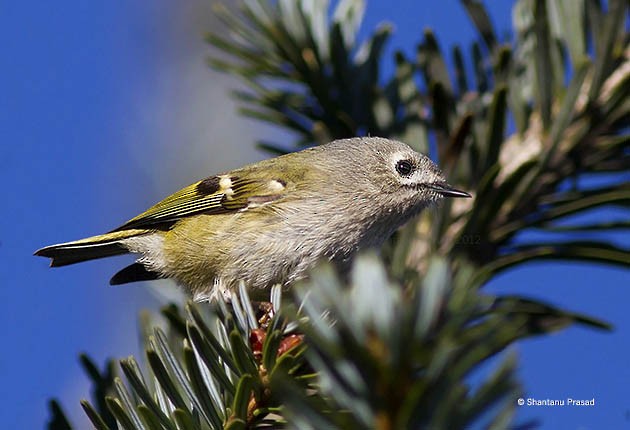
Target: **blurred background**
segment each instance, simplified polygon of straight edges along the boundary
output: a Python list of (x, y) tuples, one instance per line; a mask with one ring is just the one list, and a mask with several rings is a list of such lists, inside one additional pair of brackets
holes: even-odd
[[(0, 354), (0, 420), (4, 428), (33, 429), (45, 427), (48, 398), (58, 397), (75, 424), (86, 423), (78, 400), (89, 396), (89, 386), (76, 358), (83, 351), (102, 363), (108, 358), (138, 354), (136, 322), (140, 309), (157, 309), (174, 289), (166, 281), (109, 288), (108, 280), (130, 257), (108, 259), (49, 271), (46, 260), (31, 256), (41, 246), (76, 239), (110, 230), (167, 195), (200, 178), (267, 157), (253, 147), (257, 137), (277, 138), (279, 131), (237, 115), (228, 91), (237, 87), (238, 81), (210, 70), (205, 63), (211, 49), (203, 42), (204, 33), (220, 28), (211, 11), (212, 2), (199, 0), (173, 1), (85, 2), (65, 0), (57, 2), (13, 2), (2, 5), (0, 32), (5, 47), (0, 72), (0, 183), (4, 184), (0, 226), (0, 332), (5, 350)], [(615, 325), (614, 333), (596, 332), (579, 327), (519, 344), (520, 374), (528, 397), (556, 399), (570, 397), (596, 400), (595, 408), (522, 407), (519, 415), (523, 420), (539, 418), (543, 428), (620, 428), (630, 425), (630, 341), (628, 271), (602, 266), (578, 264), (536, 263), (500, 275), (487, 288), (493, 292), (510, 292), (540, 298), (563, 307), (603, 318)], [(458, 1), (397, 1), (395, 7), (383, 0), (368, 1), (362, 33), (365, 37), (383, 20), (393, 23), (396, 29), (387, 50), (402, 48), (410, 55), (424, 28), (433, 27), (443, 48), (458, 43), (468, 47), (477, 34)], [(500, 37), (510, 38), (512, 2), (486, 3)], [(393, 59), (383, 68), (384, 76), (393, 71)], [(605, 217), (615, 215), (600, 210), (592, 216)], [(616, 240), (629, 243), (628, 233)]]

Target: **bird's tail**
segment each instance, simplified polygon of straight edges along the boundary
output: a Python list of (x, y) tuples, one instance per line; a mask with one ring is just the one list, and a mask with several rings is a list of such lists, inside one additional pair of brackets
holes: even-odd
[(95, 259), (128, 253), (130, 251), (123, 245), (123, 240), (129, 238), (147, 234), (147, 230), (133, 229), (129, 230), (116, 231), (75, 241), (48, 246), (35, 251), (35, 255), (51, 258), (50, 267), (58, 267), (85, 261)]

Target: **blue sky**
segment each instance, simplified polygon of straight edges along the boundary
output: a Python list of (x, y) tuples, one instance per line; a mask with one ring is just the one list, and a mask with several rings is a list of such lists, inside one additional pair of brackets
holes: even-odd
[[(0, 332), (5, 350), (0, 355), (0, 373), (4, 387), (0, 392), (0, 421), (8, 428), (24, 429), (41, 428), (47, 416), (46, 401), (52, 396), (59, 397), (75, 423), (85, 423), (77, 401), (88, 395), (88, 384), (76, 360), (79, 352), (86, 352), (102, 363), (106, 357), (122, 357), (137, 353), (136, 319), (139, 309), (160, 306), (154, 290), (169, 291), (163, 281), (152, 287), (139, 285), (108, 287), (109, 277), (129, 259), (123, 256), (50, 271), (45, 260), (31, 256), (41, 246), (91, 235), (111, 229), (163, 197), (194, 180), (263, 157), (252, 149), (255, 135), (272, 135), (271, 129), (238, 117), (226, 94), (235, 82), (210, 72), (203, 62), (208, 52), (202, 40), (203, 33), (216, 25), (209, 18), (209, 1), (176, 2), (139, 0), (132, 2), (85, 2), (64, 0), (57, 2), (10, 2), (2, 6), (0, 33), (5, 43), (0, 84), (0, 175), (4, 201), (0, 224)], [(521, 342), (515, 349), (520, 358), (519, 372), (528, 396), (538, 398), (596, 398), (595, 408), (520, 408), (519, 419), (539, 419), (543, 428), (622, 428), (630, 424), (630, 341), (628, 271), (598, 265), (536, 263), (502, 274), (487, 287), (493, 293), (519, 293), (609, 320), (616, 326), (611, 335), (577, 327), (549, 337)], [(424, 28), (432, 26), (443, 48), (459, 42), (467, 46), (476, 34), (457, 0), (435, 2), (406, 0), (397, 2), (369, 1), (362, 35), (384, 20), (395, 23), (395, 33), (388, 47), (411, 53)], [(500, 37), (510, 30), (510, 2), (492, 2), (491, 14)], [(628, 245), (628, 233), (619, 240)], [(592, 216), (609, 216), (606, 211)]]

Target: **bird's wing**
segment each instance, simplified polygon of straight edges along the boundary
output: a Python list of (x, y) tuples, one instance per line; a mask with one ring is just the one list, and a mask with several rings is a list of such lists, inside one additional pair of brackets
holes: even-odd
[(241, 210), (271, 202), (281, 198), (285, 195), (286, 182), (280, 179), (264, 179), (248, 180), (242, 179), (237, 176), (220, 175), (207, 178), (183, 189), (168, 197), (113, 231), (153, 227), (160, 225), (167, 225), (182, 218), (201, 213), (208, 214), (215, 214)]

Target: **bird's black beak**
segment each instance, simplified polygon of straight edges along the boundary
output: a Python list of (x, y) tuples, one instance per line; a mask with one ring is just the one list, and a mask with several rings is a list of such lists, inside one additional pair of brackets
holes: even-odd
[(471, 198), (472, 197), (469, 193), (455, 189), (450, 185), (445, 182), (437, 183), (427, 184), (426, 187), (435, 191), (445, 197)]

